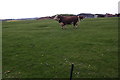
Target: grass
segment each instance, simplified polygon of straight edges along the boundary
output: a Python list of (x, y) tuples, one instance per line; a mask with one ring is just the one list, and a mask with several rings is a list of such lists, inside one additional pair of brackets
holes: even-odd
[(53, 20), (33, 20), (21, 21), (7, 22), (3, 22), (3, 32), (2, 36), (3, 42), (2, 40), (3, 45), (2, 49), (3, 71), (3, 78), (69, 78), (71, 64), (74, 63), (73, 79), (74, 78), (117, 78), (118, 76), (118, 31), (117, 18), (98, 18), (94, 19), (86, 19), (80, 22), (78, 28), (79, 29), (73, 29), (72, 25), (67, 25), (67, 29), (66, 30), (62, 30), (57, 22)]

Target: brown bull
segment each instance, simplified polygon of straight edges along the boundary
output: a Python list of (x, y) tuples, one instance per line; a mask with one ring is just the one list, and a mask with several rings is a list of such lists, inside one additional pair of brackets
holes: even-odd
[(73, 24), (74, 27), (77, 28), (77, 22), (83, 19), (85, 17), (79, 16), (65, 16), (57, 15), (53, 18), (58, 21), (62, 27), (62, 29), (65, 29), (65, 25), (69, 24)]

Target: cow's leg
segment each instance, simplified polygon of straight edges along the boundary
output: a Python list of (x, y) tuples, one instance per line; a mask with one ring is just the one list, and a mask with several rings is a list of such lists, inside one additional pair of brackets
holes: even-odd
[(64, 29), (66, 29), (66, 24), (64, 23), (63, 22), (64, 26), (63, 24)]
[(66, 29), (66, 26), (64, 25), (63, 24), (62, 29)]
[(76, 30), (77, 28), (77, 22), (74, 22), (73, 25), (75, 28)]
[(78, 24), (76, 24), (75, 26), (76, 30), (78, 28)]
[(66, 28), (65, 27), (65, 24), (64, 23), (60, 23), (62, 29)]

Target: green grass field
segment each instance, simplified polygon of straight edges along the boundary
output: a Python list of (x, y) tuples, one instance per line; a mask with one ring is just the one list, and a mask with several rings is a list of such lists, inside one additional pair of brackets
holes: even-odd
[(95, 19), (86, 19), (80, 22), (78, 28), (79, 29), (73, 29), (73, 26), (69, 25), (67, 25), (67, 29), (66, 30), (62, 30), (57, 21), (51, 20), (31, 20), (21, 21), (7, 22), (3, 22), (3, 24), (2, 31), (3, 29), (2, 40), (3, 45), (2, 48), (2, 54), (3, 66), (2, 77), (5, 78), (69, 78), (71, 65), (73, 62), (74, 64), (73, 78), (117, 78), (118, 76), (118, 23), (118, 19), (116, 18), (97, 18)]

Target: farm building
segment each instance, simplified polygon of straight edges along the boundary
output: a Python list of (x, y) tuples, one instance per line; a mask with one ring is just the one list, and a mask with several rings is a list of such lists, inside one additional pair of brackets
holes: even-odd
[(97, 15), (99, 17), (117, 17), (117, 14), (111, 14), (107, 13), (105, 14), (94, 14)]
[(98, 16), (96, 17), (105, 17), (105, 14), (94, 14)]
[(77, 15), (82, 16), (84, 16), (86, 18), (95, 18), (95, 15), (90, 13), (82, 13)]
[(106, 12), (105, 17), (117, 17), (117, 14), (111, 14), (107, 13)]

